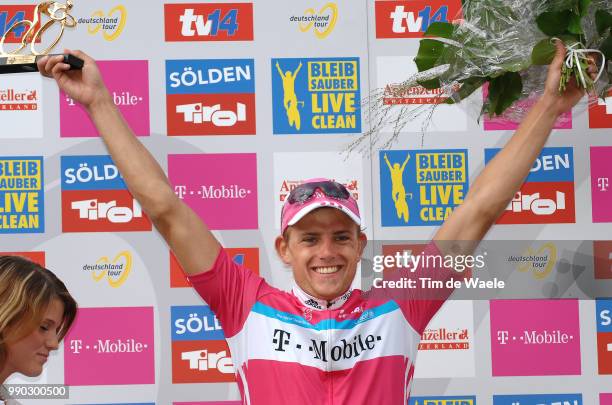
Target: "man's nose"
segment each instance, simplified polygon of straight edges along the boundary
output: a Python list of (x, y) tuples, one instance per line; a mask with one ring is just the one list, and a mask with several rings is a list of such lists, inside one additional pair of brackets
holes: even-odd
[(334, 258), (335, 256), (335, 246), (333, 238), (323, 238), (321, 242), (319, 254), (321, 258), (322, 259), (329, 260)]

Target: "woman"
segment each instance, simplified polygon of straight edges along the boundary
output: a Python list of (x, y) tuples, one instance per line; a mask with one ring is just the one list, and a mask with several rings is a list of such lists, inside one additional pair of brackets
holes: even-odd
[[(0, 256), (0, 385), (12, 374), (18, 372), (29, 377), (40, 375), (51, 351), (57, 350), (59, 343), (67, 333), (76, 316), (77, 304), (61, 280), (50, 271), (24, 258), (15, 256)], [(14, 401), (9, 401), (7, 391), (0, 386), (0, 403), (14, 404)]]

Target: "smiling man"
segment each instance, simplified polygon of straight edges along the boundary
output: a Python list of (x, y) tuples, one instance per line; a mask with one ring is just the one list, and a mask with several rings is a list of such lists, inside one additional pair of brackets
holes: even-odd
[[(69, 71), (61, 56), (42, 58), (38, 68), (43, 74), (54, 77), (61, 89), (84, 106), (105, 142), (131, 193), (139, 202), (175, 254), (194, 287), (218, 316), (230, 347), (243, 402), (247, 404), (404, 404), (409, 394), (419, 339), (428, 323), (451, 292), (447, 289), (434, 296), (426, 292), (405, 292), (389, 295), (350, 289), (366, 243), (356, 202), (342, 185), (326, 179), (309, 180), (291, 192), (282, 210), (281, 235), (276, 238), (275, 247), (281, 260), (292, 269), (296, 283), (290, 293), (271, 286), (261, 277), (233, 262), (200, 218), (176, 196), (160, 166), (134, 135), (121, 116), (106, 88), (94, 61), (82, 52), (72, 51), (74, 55), (86, 60), (81, 72)], [(543, 95), (502, 151), (496, 155), (474, 182), (465, 200), (438, 230), (424, 253), (428, 255), (468, 254), (484, 236), (520, 187), (545, 143), (558, 116), (573, 107), (584, 95), (573, 83), (562, 95), (558, 90), (565, 49), (558, 43), (557, 55), (550, 68)], [(452, 277), (451, 269), (418, 269), (440, 279)]]

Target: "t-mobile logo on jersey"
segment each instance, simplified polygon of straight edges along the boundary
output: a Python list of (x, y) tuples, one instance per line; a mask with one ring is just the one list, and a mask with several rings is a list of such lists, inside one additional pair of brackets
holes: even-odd
[(314, 358), (326, 362), (328, 361), (328, 352), (332, 361), (339, 361), (345, 359), (350, 359), (359, 357), (363, 352), (374, 349), (377, 342), (382, 341), (382, 336), (368, 335), (364, 337), (359, 333), (351, 339), (341, 339), (339, 344), (331, 346), (329, 342), (325, 340), (310, 339), (310, 342), (304, 345), (300, 343), (291, 344), (291, 333), (280, 329), (275, 329), (273, 335), (272, 343), (275, 351), (285, 352), (289, 349), (305, 350), (307, 348), (309, 352), (312, 352)]

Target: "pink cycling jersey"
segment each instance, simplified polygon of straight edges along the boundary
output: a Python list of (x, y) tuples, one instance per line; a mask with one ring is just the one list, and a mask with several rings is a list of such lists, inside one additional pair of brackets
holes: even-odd
[[(296, 286), (291, 293), (271, 287), (265, 280), (249, 270), (233, 262), (225, 251), (221, 250), (212, 270), (190, 277), (193, 286), (216, 314), (222, 325), (231, 353), (241, 394), (245, 404), (405, 404), (409, 394), (418, 344), (423, 331), (444, 301), (439, 294), (434, 298), (407, 296), (399, 298), (397, 294), (371, 294), (358, 290), (349, 291), (332, 303), (322, 302), (309, 296)], [(430, 272), (437, 279), (447, 279), (451, 271), (445, 270)], [(424, 253), (432, 255), (440, 254), (434, 243), (430, 243)], [(442, 293), (444, 298), (451, 294), (449, 290)]]

